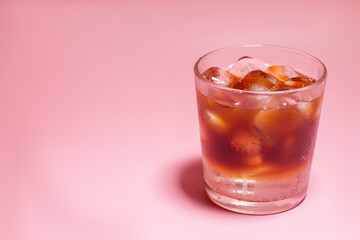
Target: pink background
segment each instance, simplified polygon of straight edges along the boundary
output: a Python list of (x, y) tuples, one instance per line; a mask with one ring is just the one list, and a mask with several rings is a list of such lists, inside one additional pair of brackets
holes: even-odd
[[(307, 239), (360, 239), (360, 176), (359, 111), (360, 91), (359, 68), (360, 46), (360, 1), (354, 1), (231, 1), (164, 1), (57, 0), (53, 1), (1, 1), (0, 6), (0, 197), (0, 240), (127, 239)], [(256, 217), (232, 213), (214, 206), (206, 197), (202, 186), (199, 138), (193, 72), (193, 66), (198, 57), (213, 49), (236, 44), (261, 43), (289, 46), (309, 52), (324, 61), (329, 72), (308, 197), (300, 206), (288, 212), (276, 215)]]

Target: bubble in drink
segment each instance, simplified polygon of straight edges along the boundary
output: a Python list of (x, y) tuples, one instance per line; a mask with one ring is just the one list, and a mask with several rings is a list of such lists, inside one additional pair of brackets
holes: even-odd
[(251, 57), (246, 56), (241, 58), (236, 62), (232, 64), (228, 67), (228, 72), (237, 78), (242, 78), (250, 72), (256, 70), (266, 71), (267, 68), (267, 64), (259, 60), (255, 59)]
[(284, 82), (291, 78), (303, 76), (301, 74), (292, 68), (287, 66), (275, 65), (274, 65), (267, 68), (267, 72), (268, 72), (273, 75), (281, 81)]
[(228, 86), (232, 83), (234, 82), (234, 77), (226, 71), (221, 68), (217, 67), (212, 67), (208, 69), (203, 73), (203, 76), (214, 83), (224, 86)]
[(260, 70), (256, 70), (250, 72), (243, 78), (236, 82), (232, 87), (236, 89), (240, 89), (244, 90), (255, 91), (265, 92), (270, 90), (279, 84), (278, 80), (274, 77), (271, 75)]

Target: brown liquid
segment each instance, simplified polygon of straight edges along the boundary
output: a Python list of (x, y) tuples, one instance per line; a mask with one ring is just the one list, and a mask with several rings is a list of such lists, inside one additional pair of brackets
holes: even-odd
[(285, 176), (295, 171), (300, 171), (309, 165), (312, 157), (319, 120), (319, 113), (321, 106), (322, 96), (307, 102), (298, 103), (279, 109), (243, 109), (232, 106), (228, 106), (215, 101), (197, 91), (197, 96), (202, 148), (203, 155), (206, 162), (213, 170), (225, 173), (228, 175), (245, 176), (258, 176), (264, 178), (269, 178), (281, 176)]

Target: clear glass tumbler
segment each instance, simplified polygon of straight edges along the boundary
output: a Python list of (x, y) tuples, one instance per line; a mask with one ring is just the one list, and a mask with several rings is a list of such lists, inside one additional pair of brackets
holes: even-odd
[[(194, 66), (198, 109), (205, 187), (209, 198), (219, 206), (232, 211), (248, 214), (271, 214), (286, 211), (300, 204), (306, 197), (320, 114), (327, 73), (324, 64), (316, 58), (306, 53), (293, 49), (275, 46), (257, 45), (245, 45), (220, 49), (209, 53), (201, 57)], [(269, 92), (249, 91), (230, 88), (212, 82), (203, 77), (203, 72), (211, 67), (227, 67), (243, 56), (250, 56), (272, 65), (278, 65), (289, 66), (317, 81), (309, 86), (296, 89)], [(246, 158), (247, 154), (252, 157)]]

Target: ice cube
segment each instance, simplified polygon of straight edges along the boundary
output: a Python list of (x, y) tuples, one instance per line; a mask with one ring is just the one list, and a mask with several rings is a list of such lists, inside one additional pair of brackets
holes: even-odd
[(268, 65), (261, 61), (253, 58), (251, 57), (246, 56), (242, 57), (236, 62), (232, 64), (228, 67), (228, 72), (237, 78), (241, 78), (248, 74), (250, 72), (256, 70), (260, 70), (264, 71), (266, 70)]
[(283, 85), (285, 84), (278, 84), (278, 85), (271, 89), (269, 90), (272, 91), (286, 91), (296, 89), (295, 87), (285, 86)]
[(297, 103), (297, 107), (298, 109), (305, 118), (305, 119), (316, 118), (320, 113), (320, 111), (321, 107), (318, 101), (313, 101), (309, 102), (299, 102)]
[(234, 82), (234, 77), (226, 71), (221, 68), (217, 67), (212, 67), (208, 69), (203, 73), (203, 76), (214, 83), (225, 86), (228, 86)]
[(261, 134), (266, 141), (270, 141), (270, 144), (273, 140), (275, 143), (277, 139), (295, 130), (299, 124), (300, 119), (301, 119), (299, 111), (293, 108), (285, 108), (278, 110), (261, 110), (255, 117), (253, 122), (254, 126)]
[(286, 96), (279, 96), (276, 95), (269, 97), (267, 101), (264, 105), (263, 109), (267, 110), (268, 109), (280, 109), (289, 107), (295, 105), (297, 102), (294, 98)]
[(244, 161), (249, 165), (256, 165), (261, 163), (262, 162), (262, 158), (261, 154), (262, 144), (259, 137), (256, 134), (245, 131), (242, 131), (233, 136), (230, 142), (231, 146), (231, 149), (237, 152), (240, 152), (243, 157)]
[(253, 134), (250, 133), (246, 131), (242, 131), (238, 133), (231, 139), (231, 145), (232, 149), (238, 152), (241, 152), (248, 155), (257, 155), (261, 150), (261, 142), (259, 138)]
[(261, 164), (256, 166), (255, 166), (247, 171), (247, 175), (248, 177), (252, 177), (256, 176), (263, 177), (268, 174), (271, 174), (276, 168), (274, 166), (264, 163)]
[(271, 75), (260, 70), (256, 70), (250, 72), (243, 78), (236, 82), (232, 87), (236, 89), (248, 90), (253, 91), (258, 91), (263, 92), (268, 91), (278, 85), (278, 80), (274, 77)]
[(288, 80), (290, 78), (299, 77), (303, 75), (301, 74), (292, 68), (287, 66), (278, 65), (274, 65), (267, 68), (267, 72), (268, 72), (277, 78), (281, 81), (284, 82)]
[(216, 131), (222, 133), (226, 132), (228, 128), (228, 126), (224, 120), (221, 117), (214, 113), (210, 111), (206, 111), (205, 113), (207, 121), (209, 125), (210, 126)]
[(299, 144), (297, 142), (297, 134), (289, 134), (288, 136), (284, 136), (286, 137), (282, 140), (281, 147), (281, 159), (287, 160), (289, 159), (293, 159), (292, 156), (297, 148)]
[(245, 158), (244, 162), (249, 165), (253, 166), (261, 164), (263, 161), (262, 155), (258, 154), (260, 155), (249, 156)]
[(299, 102), (297, 105), (297, 107), (299, 110), (303, 115), (304, 116), (308, 119), (309, 118), (312, 116), (313, 109), (312, 105), (308, 102)]
[(307, 77), (301, 76), (302, 77), (298, 77), (290, 78), (284, 82), (284, 85), (291, 87), (298, 88), (304, 87), (309, 85), (315, 82), (316, 81), (312, 79)]
[(205, 128), (206, 127), (201, 126), (203, 125), (201, 123), (199, 128), (200, 132), (200, 138), (202, 142), (207, 142), (209, 138), (208, 134)]

